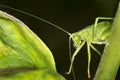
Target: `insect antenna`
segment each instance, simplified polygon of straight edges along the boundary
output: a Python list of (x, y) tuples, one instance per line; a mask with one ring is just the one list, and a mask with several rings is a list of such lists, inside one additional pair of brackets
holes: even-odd
[(2, 5), (0, 3), (0, 7), (7, 8), (12, 10), (17, 11), (30, 16), (42, 21), (47, 23), (53, 26), (54, 27), (55, 27), (60, 30), (66, 33), (70, 36), (71, 36), (71, 33), (70, 33), (62, 28), (46, 20), (42, 18), (36, 16), (32, 14), (25, 12), (21, 10), (16, 9), (8, 6)]
[[(71, 41), (72, 35), (70, 35), (69, 40), (69, 55), (70, 61), (70, 63), (72, 59), (72, 55), (71, 46)], [(72, 72), (74, 80), (76, 80), (76, 77), (74, 67), (72, 67)]]

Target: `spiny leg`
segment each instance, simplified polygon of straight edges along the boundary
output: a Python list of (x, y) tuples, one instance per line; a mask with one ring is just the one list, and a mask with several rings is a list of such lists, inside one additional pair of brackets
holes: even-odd
[(88, 65), (87, 72), (89, 80), (91, 76), (90, 73), (90, 68), (91, 56), (90, 48), (90, 44), (91, 43), (87, 42), (87, 46), (88, 58)]
[(69, 71), (65, 74), (70, 74), (72, 69), (72, 67), (75, 57), (78, 53), (85, 43), (86, 42), (82, 42), (80, 46), (76, 49), (72, 56), (71, 63), (69, 69)]
[(93, 29), (93, 36), (95, 40), (96, 34), (96, 30), (97, 24), (99, 20), (112, 20), (114, 18), (106, 17), (97, 17), (95, 20), (95, 21)]

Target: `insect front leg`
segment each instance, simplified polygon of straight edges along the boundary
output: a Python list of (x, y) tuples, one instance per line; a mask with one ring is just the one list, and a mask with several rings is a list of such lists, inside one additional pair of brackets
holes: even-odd
[(75, 57), (81, 49), (85, 43), (86, 42), (82, 42), (80, 46), (76, 49), (72, 56), (71, 61), (70, 68), (69, 66), (69, 70), (70, 71), (66, 72), (66, 74), (70, 74), (72, 69), (73, 64)]
[(106, 17), (97, 17), (95, 20), (94, 26), (93, 29), (93, 34), (94, 40), (97, 34), (96, 30), (98, 21), (101, 20), (112, 20), (114, 18)]
[[(70, 62), (72, 58), (71, 51), (71, 40), (72, 36), (70, 36), (69, 39), (69, 52)], [(74, 67), (72, 67), (72, 72), (74, 80), (76, 80), (75, 72), (74, 71)]]

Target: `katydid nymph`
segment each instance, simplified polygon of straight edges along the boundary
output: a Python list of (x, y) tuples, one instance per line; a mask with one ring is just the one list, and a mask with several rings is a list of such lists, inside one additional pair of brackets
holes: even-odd
[[(91, 56), (90, 47), (100, 55), (101, 55), (100, 52), (91, 44), (106, 44), (108, 38), (110, 33), (111, 26), (111, 22), (107, 21), (98, 22), (99, 19), (106, 20), (110, 20), (114, 18), (110, 18), (100, 17), (96, 18), (95, 22), (94, 24), (87, 27), (77, 32), (73, 33), (72, 34), (58, 26), (48, 21), (34, 15), (30, 14), (26, 12), (24, 12), (20, 10), (15, 9), (7, 6), (1, 5), (0, 6), (3, 7), (8, 8), (14, 10), (28, 15), (38, 19), (51, 25), (66, 33), (70, 36), (69, 39), (69, 43), (70, 43), (72, 38), (74, 45), (74, 46), (76, 50), (74, 52), (71, 58), (71, 62), (69, 70), (67, 73), (67, 74), (71, 74), (70, 73), (72, 69), (72, 67), (74, 60), (75, 57), (84, 45), (86, 42), (87, 44), (88, 60), (88, 66), (87, 70), (88, 78), (90, 78), (90, 66)], [(69, 50), (69, 51), (71, 55), (71, 50)]]

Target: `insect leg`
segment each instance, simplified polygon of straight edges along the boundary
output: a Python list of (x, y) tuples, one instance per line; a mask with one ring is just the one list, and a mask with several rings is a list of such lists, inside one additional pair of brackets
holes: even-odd
[(71, 65), (70, 63), (69, 71), (65, 74), (70, 74), (72, 69), (72, 67), (75, 57), (78, 53), (85, 43), (86, 42), (82, 42), (80, 46), (76, 49), (72, 56), (71, 61)]
[[(70, 36), (69, 39), (69, 52), (70, 62), (72, 57), (71, 52), (71, 40), (72, 36)], [(72, 67), (72, 72), (74, 80), (76, 80), (75, 72), (74, 71), (74, 67)]]
[(90, 68), (91, 56), (90, 48), (90, 44), (91, 43), (87, 42), (87, 46), (88, 58), (88, 65), (87, 72), (89, 80), (91, 76), (90, 73)]
[(93, 50), (98, 53), (98, 55), (102, 56), (101, 55), (101, 52), (98, 50), (91, 44), (92, 45), (90, 45)]
[(98, 21), (101, 20), (112, 20), (114, 18), (106, 17), (97, 17), (95, 20), (94, 26), (93, 29), (93, 36), (95, 40), (96, 34), (96, 30)]

